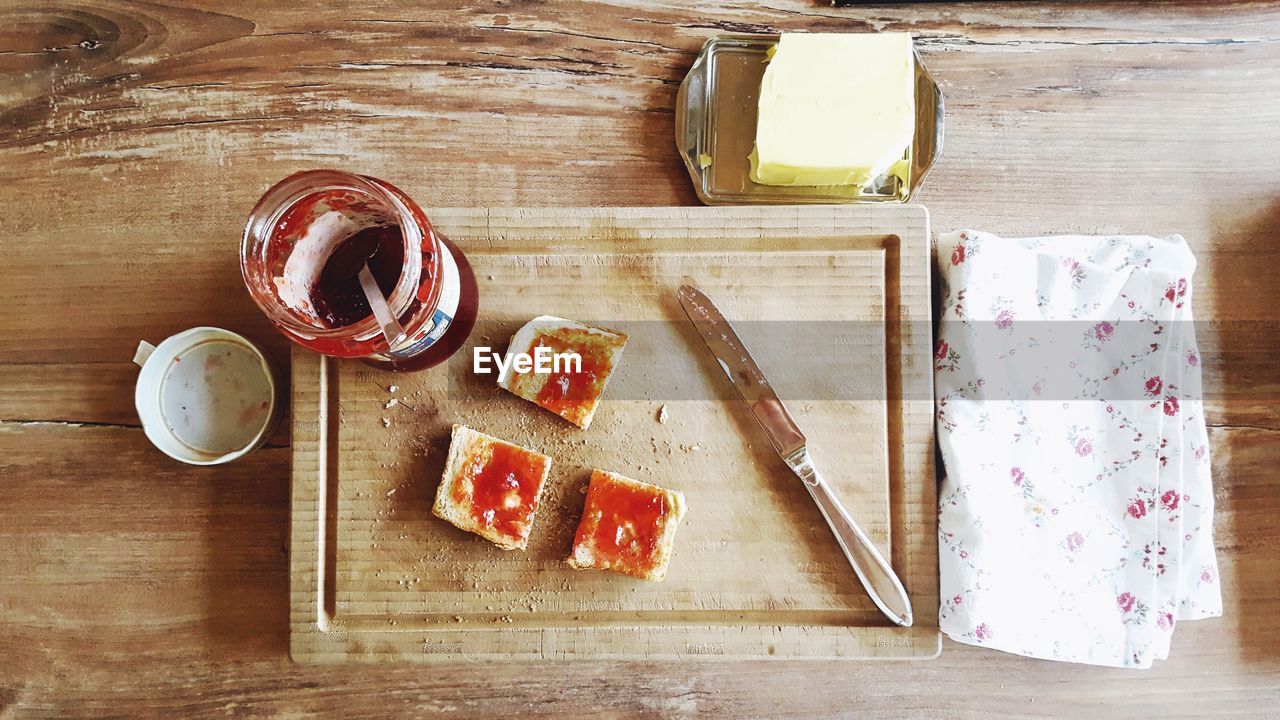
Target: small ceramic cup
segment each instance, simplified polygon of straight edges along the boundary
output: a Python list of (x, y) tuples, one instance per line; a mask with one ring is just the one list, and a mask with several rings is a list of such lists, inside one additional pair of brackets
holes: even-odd
[(196, 327), (168, 338), (156, 346), (141, 341), (133, 361), (141, 367), (135, 391), (135, 405), (147, 438), (160, 450), (176, 460), (195, 465), (225, 464), (262, 446), (277, 421), (279, 412), (274, 374), (270, 361), (260, 348), (236, 333), (213, 327)]

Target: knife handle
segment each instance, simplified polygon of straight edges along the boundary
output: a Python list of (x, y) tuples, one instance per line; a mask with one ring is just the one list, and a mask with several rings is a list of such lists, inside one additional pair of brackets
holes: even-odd
[(899, 626), (909, 627), (914, 623), (910, 600), (901, 582), (886, 560), (836, 497), (829, 485), (813, 465), (806, 452), (804, 459), (796, 469), (836, 538), (841, 549), (871, 598), (882, 612)]

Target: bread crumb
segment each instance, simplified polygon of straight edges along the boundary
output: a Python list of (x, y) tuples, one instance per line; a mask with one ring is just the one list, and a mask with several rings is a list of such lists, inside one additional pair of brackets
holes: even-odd
[(663, 404), (659, 409), (657, 413), (656, 420), (661, 424), (665, 424), (668, 419), (668, 412), (666, 404)]
[(399, 386), (394, 384), (389, 386), (389, 392), (394, 393), (398, 392), (399, 388)]
[(385, 428), (389, 428), (391, 424), (391, 420), (387, 417), (383, 417), (382, 420), (383, 424)]
[(395, 494), (397, 489), (396, 488), (392, 488), (386, 492), (386, 497), (390, 497)]
[(390, 409), (398, 404), (398, 400), (396, 398), (392, 398), (387, 401), (385, 405), (385, 409)]

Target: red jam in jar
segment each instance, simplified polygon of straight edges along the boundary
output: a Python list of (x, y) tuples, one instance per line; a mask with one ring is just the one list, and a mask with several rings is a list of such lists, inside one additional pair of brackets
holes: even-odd
[[(318, 170), (292, 174), (266, 192), (249, 217), (241, 247), (241, 270), (253, 300), (284, 334), (305, 347), (330, 356), (358, 358), (395, 370), (418, 370), (438, 364), (462, 347), (474, 324), (477, 302), (476, 283), (463, 253), (435, 230), (419, 206), (401, 191), (383, 180), (332, 170)], [(405, 333), (391, 348), (371, 310), (358, 276), (366, 265)]]

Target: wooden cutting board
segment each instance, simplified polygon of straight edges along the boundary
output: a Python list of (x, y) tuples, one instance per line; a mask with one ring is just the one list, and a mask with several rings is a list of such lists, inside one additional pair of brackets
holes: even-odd
[[(815, 207), (527, 209), (439, 209), (428, 212), (436, 226), (466, 252), (480, 285), (480, 319), (467, 347), (445, 366), (414, 374), (394, 374), (296, 349), (292, 369), (291, 651), (297, 661), (389, 660), (440, 661), (537, 658), (930, 658), (938, 654), (936, 504), (932, 415), (928, 213), (919, 204)], [(718, 303), (797, 417), (817, 462), (851, 512), (891, 559), (914, 602), (916, 627), (895, 629), (875, 611), (801, 484), (778, 459), (681, 312), (674, 289), (693, 282)], [(623, 330), (632, 336), (591, 428), (583, 431), (472, 374), (472, 345), (502, 349), (518, 326), (543, 313)], [(455, 422), (549, 454), (553, 464), (527, 552), (505, 552), (434, 517), (430, 510)], [(602, 572), (572, 570), (564, 563), (583, 504), (583, 489), (594, 466), (685, 492), (689, 508), (666, 581), (654, 584)]]

